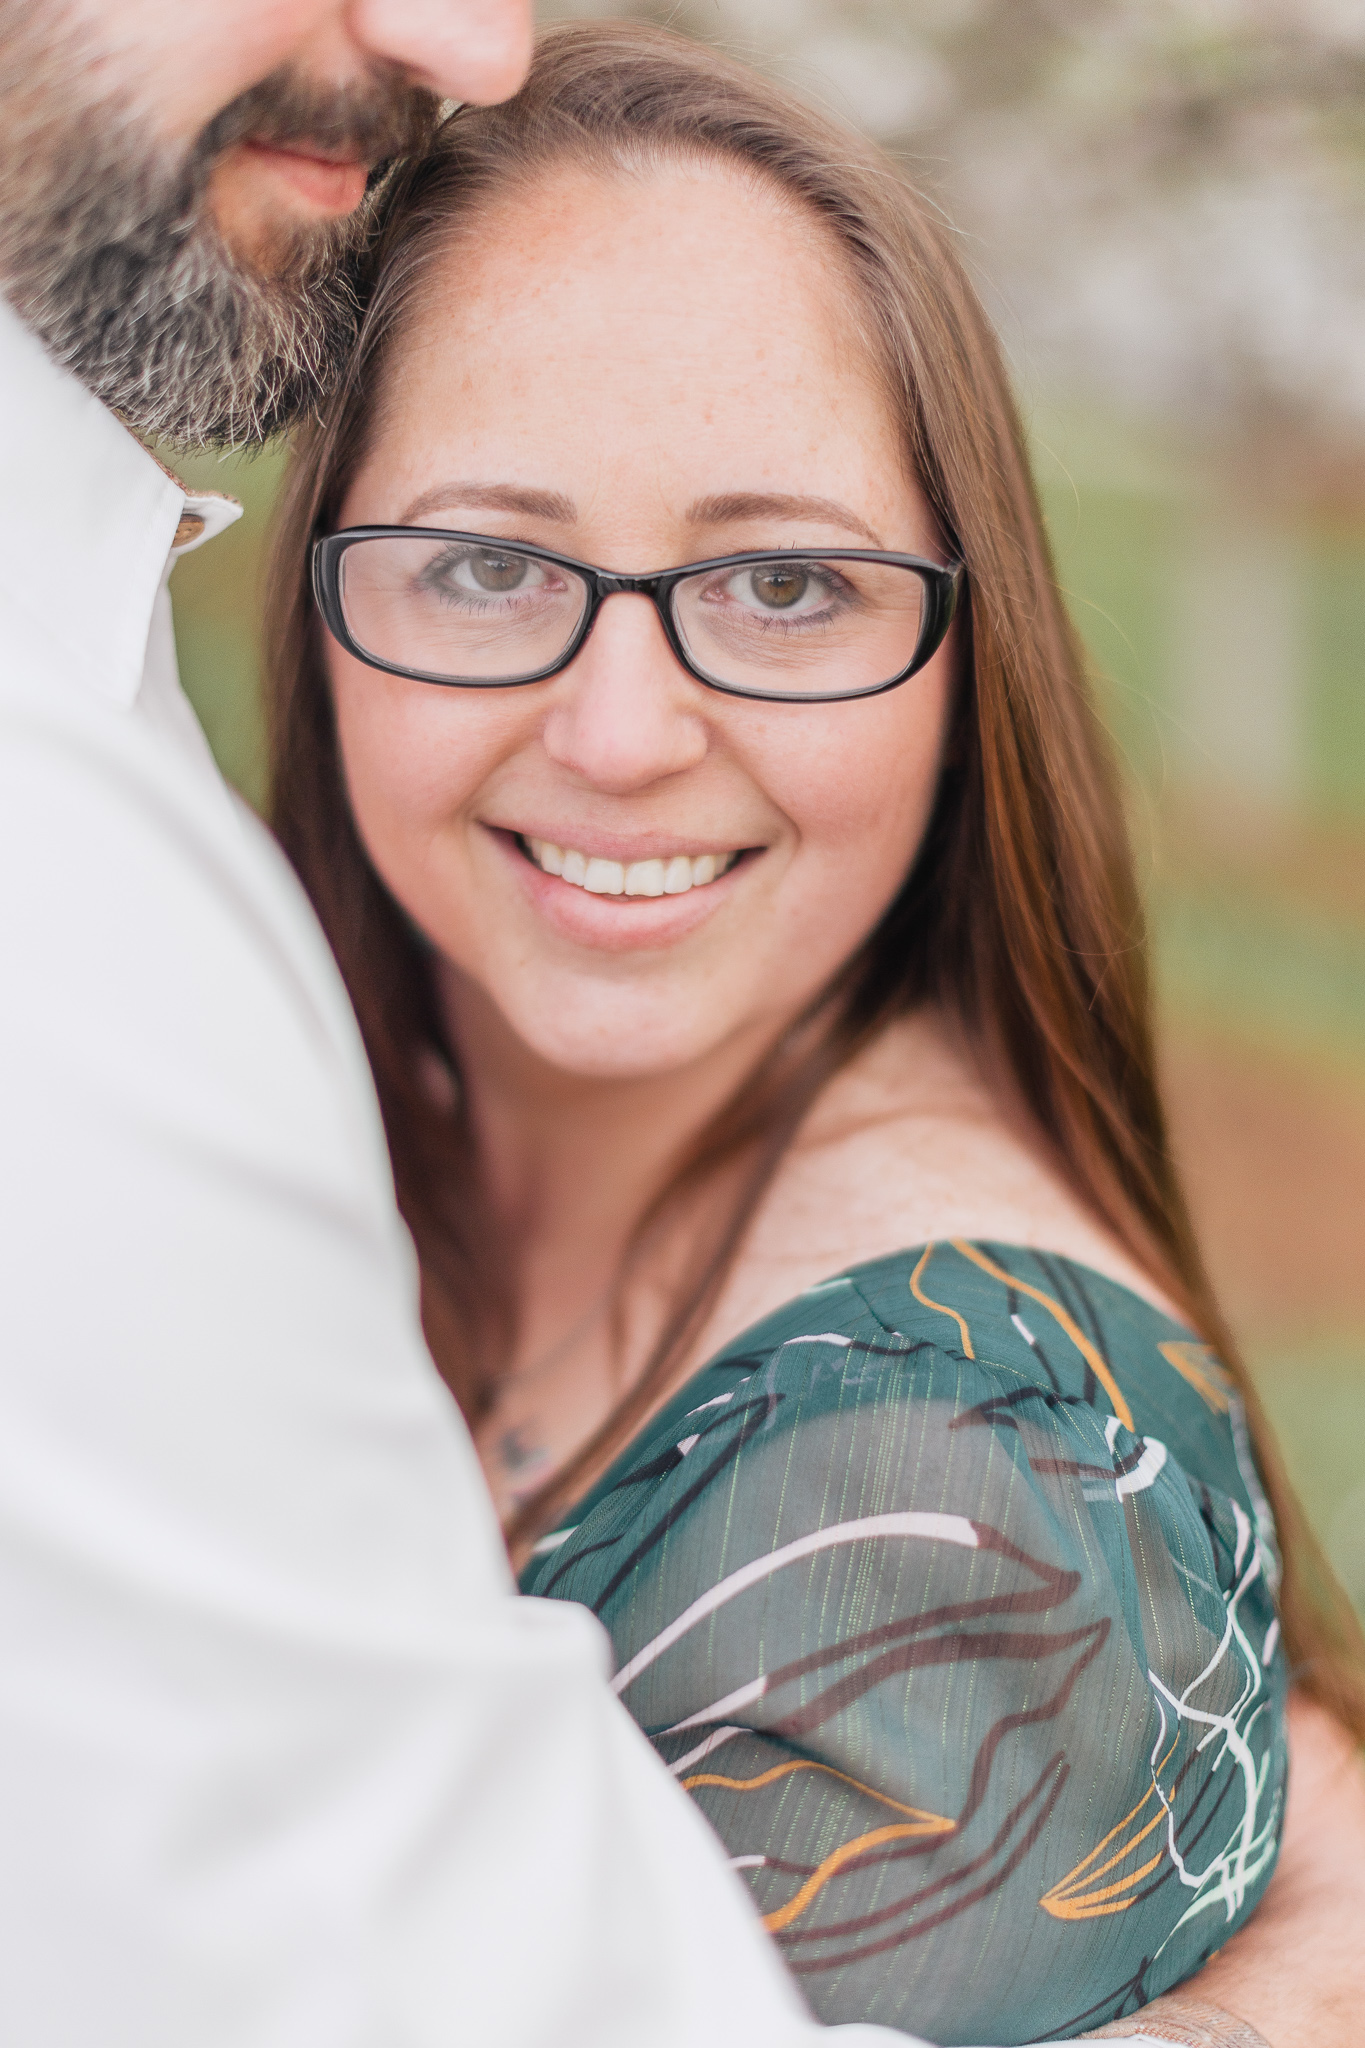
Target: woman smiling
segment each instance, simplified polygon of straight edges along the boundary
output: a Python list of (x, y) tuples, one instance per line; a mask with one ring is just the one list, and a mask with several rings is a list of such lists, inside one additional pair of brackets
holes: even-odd
[(1202, 1272), (1166, 1146), (1153, 1069), (1140, 916), (1116, 788), (1051, 567), (996, 346), (937, 220), (876, 153), (747, 72), (656, 31), (584, 26), (549, 35), (517, 100), (455, 117), (395, 192), (374, 258), (352, 378), (298, 456), (281, 538), (273, 647), (276, 821), (343, 965), (374, 1065), (435, 1354), (474, 1427), (527, 1591), (589, 1603), (613, 1636), (619, 1694), (721, 1833), (817, 2012), (910, 2026), (941, 2041), (1020, 2041), (1096, 2028), (1182, 1981), (1247, 1917), (1272, 1871), (1283, 1816), (1285, 1640), (1339, 1702), (1354, 1681), (1303, 1591), (1293, 1506)]

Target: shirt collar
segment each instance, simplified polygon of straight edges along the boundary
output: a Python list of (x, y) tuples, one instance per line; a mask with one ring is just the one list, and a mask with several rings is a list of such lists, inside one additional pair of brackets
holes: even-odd
[(141, 685), (152, 613), (170, 560), (200, 545), (241, 515), (241, 506), (216, 493), (189, 492), (72, 374), (56, 365), (6, 301), (0, 296), (0, 387), (6, 398), (0, 417), (0, 604), (23, 611), (87, 686), (120, 705), (131, 706)]

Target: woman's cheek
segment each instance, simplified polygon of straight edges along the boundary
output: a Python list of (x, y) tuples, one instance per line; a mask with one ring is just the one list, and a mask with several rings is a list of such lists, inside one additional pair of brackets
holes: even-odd
[(916, 690), (917, 679), (884, 697), (821, 708), (819, 731), (810, 733), (812, 744), (770, 762), (765, 784), (766, 794), (792, 822), (803, 851), (824, 866), (841, 870), (844, 890), (878, 893), (898, 887), (913, 861), (927, 825), (937, 783), (941, 750), (942, 708), (937, 689)]
[(372, 834), (381, 834), (387, 843), (407, 837), (424, 844), (441, 823), (458, 815), (475, 795), (485, 771), (477, 706), (434, 693), (431, 687), (361, 669), (359, 677), (346, 672), (361, 667), (343, 656), (334, 667), (333, 691), (343, 769), (356, 822), (368, 844)]

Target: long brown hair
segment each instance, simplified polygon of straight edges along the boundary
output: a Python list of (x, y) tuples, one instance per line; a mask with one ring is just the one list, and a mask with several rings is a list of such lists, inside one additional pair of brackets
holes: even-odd
[(491, 199), (569, 163), (617, 176), (677, 158), (720, 158), (775, 186), (819, 222), (850, 277), (867, 345), (944, 538), (968, 565), (969, 607), (960, 632), (957, 700), (931, 823), (912, 870), (891, 910), (815, 1007), (699, 1138), (642, 1220), (636, 1242), (703, 1188), (727, 1187), (719, 1225), (694, 1222), (692, 1257), (650, 1358), (601, 1430), (523, 1513), (521, 1528), (543, 1525), (638, 1424), (698, 1334), (785, 1147), (824, 1082), (889, 1019), (932, 997), (988, 1052), (1033, 1119), (1074, 1190), (1225, 1359), (1240, 1387), (1284, 1554), (1283, 1624), (1300, 1680), (1365, 1735), (1361, 1634), (1300, 1513), (1201, 1263), (1169, 1148), (1155, 1075), (1143, 920), (1111, 757), (1096, 718), (1079, 646), (1059, 595), (1017, 416), (995, 339), (938, 215), (879, 152), (749, 69), (665, 31), (620, 22), (557, 27), (543, 36), (526, 86), (506, 106), (460, 110), (394, 185), (360, 281), (364, 317), (349, 374), (325, 416), (298, 444), (279, 528), (268, 638), (275, 827), (317, 908), (354, 1001), (377, 1081), (402, 1209), (419, 1250), (427, 1331), (438, 1364), (471, 1419), (483, 1410), (511, 1344), (512, 1290), (437, 1002), (429, 952), (371, 867), (350, 814), (308, 575), (309, 541), (333, 526), (366, 444), (389, 352), (439, 255)]

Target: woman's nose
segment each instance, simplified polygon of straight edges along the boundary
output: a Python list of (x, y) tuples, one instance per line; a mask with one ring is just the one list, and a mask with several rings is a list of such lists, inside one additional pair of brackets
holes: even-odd
[(543, 731), (543, 743), (553, 761), (597, 788), (625, 794), (693, 766), (705, 756), (708, 742), (707, 723), (696, 700), (702, 692), (675, 660), (652, 602), (640, 595), (618, 594), (605, 600), (584, 646), (560, 679)]

